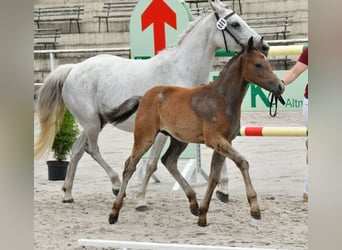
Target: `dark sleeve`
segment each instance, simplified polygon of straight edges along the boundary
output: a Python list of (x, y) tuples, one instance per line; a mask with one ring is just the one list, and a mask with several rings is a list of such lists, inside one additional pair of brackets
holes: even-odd
[(302, 62), (303, 64), (308, 65), (308, 46), (302, 53), (299, 58), (298, 61)]

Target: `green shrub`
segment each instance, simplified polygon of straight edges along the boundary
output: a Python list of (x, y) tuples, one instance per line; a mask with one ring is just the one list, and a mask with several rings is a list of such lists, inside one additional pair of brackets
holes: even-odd
[(68, 109), (66, 111), (63, 120), (61, 124), (59, 132), (55, 136), (52, 148), (53, 153), (55, 158), (60, 161), (64, 161), (68, 158), (67, 157), (71, 150), (73, 144), (77, 138), (79, 133), (79, 129), (75, 119)]

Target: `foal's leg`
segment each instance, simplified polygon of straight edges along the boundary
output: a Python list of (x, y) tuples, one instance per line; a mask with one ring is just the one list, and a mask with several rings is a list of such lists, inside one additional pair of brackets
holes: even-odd
[(207, 145), (214, 148), (214, 150), (231, 159), (237, 166), (240, 170), (242, 174), (244, 181), (246, 189), (247, 197), (251, 210), (251, 216), (256, 219), (260, 219), (261, 217), (259, 206), (257, 200), (257, 194), (253, 187), (250, 177), (249, 172), (249, 164), (245, 158), (237, 152), (227, 140), (223, 138), (219, 138), (216, 142), (212, 137), (210, 141)]
[[(155, 135), (151, 136), (153, 134), (146, 133), (140, 137), (135, 137), (133, 149), (130, 157), (126, 160), (123, 175), (121, 186), (118, 193), (113, 205), (111, 213), (109, 215), (109, 223), (114, 224), (118, 219), (120, 211), (123, 205), (123, 200), (128, 183), (129, 180), (135, 171), (136, 170), (136, 166), (142, 157), (148, 150), (153, 143)], [(144, 135), (147, 135), (144, 139)]]
[(199, 213), (199, 209), (196, 197), (196, 193), (195, 192), (188, 183), (183, 176), (182, 176), (177, 167), (177, 161), (181, 153), (184, 151), (188, 144), (177, 140), (172, 137), (171, 136), (171, 140), (169, 148), (163, 156), (161, 160), (171, 174), (176, 180), (182, 188), (186, 195), (189, 201), (191, 213), (197, 216)]
[(123, 177), (120, 189), (114, 202), (113, 205), (111, 213), (109, 215), (109, 224), (114, 224), (118, 219), (120, 211), (123, 205), (123, 200), (128, 183), (129, 180), (136, 169), (136, 165), (138, 162), (140, 158), (137, 158), (132, 156), (127, 159), (125, 163), (125, 167), (123, 173)]
[(76, 170), (78, 162), (84, 154), (86, 142), (86, 136), (84, 132), (81, 132), (80, 136), (77, 139), (74, 143), (72, 147), (69, 165), (68, 166), (66, 176), (62, 189), (64, 193), (63, 203), (72, 203), (73, 201), (72, 192), (72, 188)]
[(159, 133), (156, 138), (154, 143), (151, 149), (151, 155), (148, 161), (146, 168), (146, 172), (136, 196), (137, 201), (138, 199), (138, 204), (136, 208), (134, 208), (138, 211), (146, 211), (148, 208), (147, 204), (146, 199), (145, 199), (147, 186), (152, 175), (157, 169), (157, 165), (159, 158), (167, 139), (167, 136), (163, 135), (164, 134)]
[(200, 206), (200, 212), (198, 221), (198, 225), (201, 226), (207, 226), (207, 222), (206, 217), (212, 195), (214, 190), (218, 183), (220, 178), (221, 170), (224, 164), (225, 158), (224, 156), (215, 151), (213, 152), (211, 163), (211, 168), (208, 183), (207, 189), (205, 195), (202, 200)]

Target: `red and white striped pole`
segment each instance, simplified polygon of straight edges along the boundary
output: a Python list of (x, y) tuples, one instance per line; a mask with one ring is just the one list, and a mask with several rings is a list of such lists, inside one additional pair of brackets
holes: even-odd
[(241, 127), (239, 131), (238, 136), (259, 136), (290, 137), (305, 137), (308, 135), (308, 131), (306, 127)]

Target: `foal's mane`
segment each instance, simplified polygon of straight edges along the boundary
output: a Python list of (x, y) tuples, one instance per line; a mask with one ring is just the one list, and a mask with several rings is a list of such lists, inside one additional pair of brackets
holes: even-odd
[(222, 71), (221, 71), (219, 75), (220, 77), (222, 73), (223, 74), (226, 70), (228, 70), (231, 65), (242, 55), (245, 49), (244, 49), (238, 53), (231, 58), (224, 67)]

